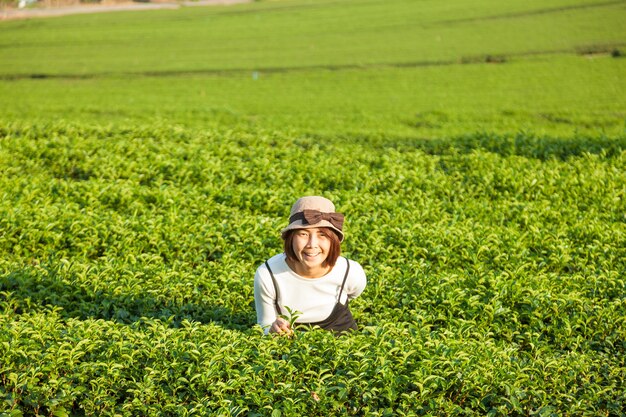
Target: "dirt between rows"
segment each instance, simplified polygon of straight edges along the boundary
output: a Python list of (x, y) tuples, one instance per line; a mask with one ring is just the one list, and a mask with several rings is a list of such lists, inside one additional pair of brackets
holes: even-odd
[(53, 7), (30, 8), (16, 9), (6, 9), (0, 10), (0, 20), (28, 19), (33, 18), (60, 16), (74, 14), (96, 13), (120, 11), (134, 11), (164, 9), (177, 9), (182, 7), (217, 6), (223, 6), (237, 4), (248, 3), (253, 0), (199, 0), (197, 1), (165, 2), (148, 2), (144, 3), (132, 2), (120, 2), (100, 4), (83, 4)]

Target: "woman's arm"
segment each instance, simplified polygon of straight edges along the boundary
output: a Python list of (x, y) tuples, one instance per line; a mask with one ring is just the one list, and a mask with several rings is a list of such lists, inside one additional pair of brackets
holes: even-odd
[(274, 333), (289, 335), (293, 333), (288, 321), (276, 315), (275, 303), (276, 295), (276, 290), (271, 280), (269, 272), (265, 266), (261, 266), (256, 270), (254, 281), (254, 287), (255, 307), (257, 315), (257, 322), (264, 330), (265, 334)]
[(269, 332), (270, 328), (277, 318), (274, 303), (276, 296), (275, 290), (268, 272), (265, 266), (260, 266), (255, 273), (254, 282), (254, 292), (255, 306), (257, 318), (257, 322), (264, 330), (266, 334)]
[(350, 270), (347, 282), (346, 283), (346, 291), (347, 295), (350, 300), (358, 297), (364, 290), (366, 286), (367, 282), (366, 276), (364, 271), (361, 265), (354, 261), (350, 261)]

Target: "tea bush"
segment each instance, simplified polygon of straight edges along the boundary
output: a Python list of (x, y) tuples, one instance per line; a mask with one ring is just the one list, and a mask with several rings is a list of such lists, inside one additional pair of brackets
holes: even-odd
[(626, 45), (626, 13), (621, 0), (473, 0), (420, 0), (350, 0), (283, 0), (218, 7), (182, 7), (178, 9), (86, 14), (33, 20), (0, 20), (0, 121), (4, 124), (18, 120), (27, 123), (57, 121), (129, 126), (159, 123), (205, 129), (248, 128), (319, 136), (321, 140), (341, 136), (352, 139), (377, 137), (407, 139), (439, 138), (445, 140), (480, 131), (504, 136), (520, 132), (553, 138), (607, 135), (612, 138), (623, 134), (626, 116), (626, 60), (622, 59)]
[[(0, 126), (0, 396), (3, 415), (236, 415), (240, 416), (335, 415), (625, 415), (626, 343), (626, 137), (590, 137), (567, 141), (548, 137), (471, 135), (440, 141), (319, 139), (274, 131), (204, 131), (163, 126), (98, 127), (74, 123), (12, 124)], [(255, 323), (252, 277), (259, 263), (282, 249), (278, 231), (284, 226), (292, 200), (309, 193), (328, 195), (347, 216), (345, 254), (363, 264), (369, 280), (365, 293), (351, 305), (361, 330), (339, 338), (322, 331), (297, 332), (293, 339), (265, 336)]]

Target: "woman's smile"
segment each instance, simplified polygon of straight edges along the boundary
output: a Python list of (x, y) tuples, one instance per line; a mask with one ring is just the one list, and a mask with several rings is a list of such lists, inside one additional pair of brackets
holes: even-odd
[(331, 243), (326, 230), (321, 228), (308, 228), (296, 231), (293, 240), (293, 250), (297, 257), (297, 262), (294, 266), (295, 272), (304, 277), (319, 277), (324, 275), (329, 271), (325, 263), (330, 247)]

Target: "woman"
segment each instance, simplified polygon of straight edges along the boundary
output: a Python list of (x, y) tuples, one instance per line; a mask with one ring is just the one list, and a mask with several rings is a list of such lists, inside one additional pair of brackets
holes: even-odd
[(254, 283), (255, 304), (258, 324), (264, 328), (265, 333), (293, 334), (289, 321), (282, 317), (294, 314), (295, 322), (339, 332), (358, 328), (348, 307), (348, 302), (361, 294), (366, 285), (365, 273), (358, 263), (340, 256), (340, 245), (344, 238), (342, 229), (344, 216), (335, 212), (334, 204), (328, 199), (317, 196), (301, 197), (292, 207), (288, 226), (282, 230), (281, 235), (284, 242), (284, 253), (273, 256), (256, 270)]

